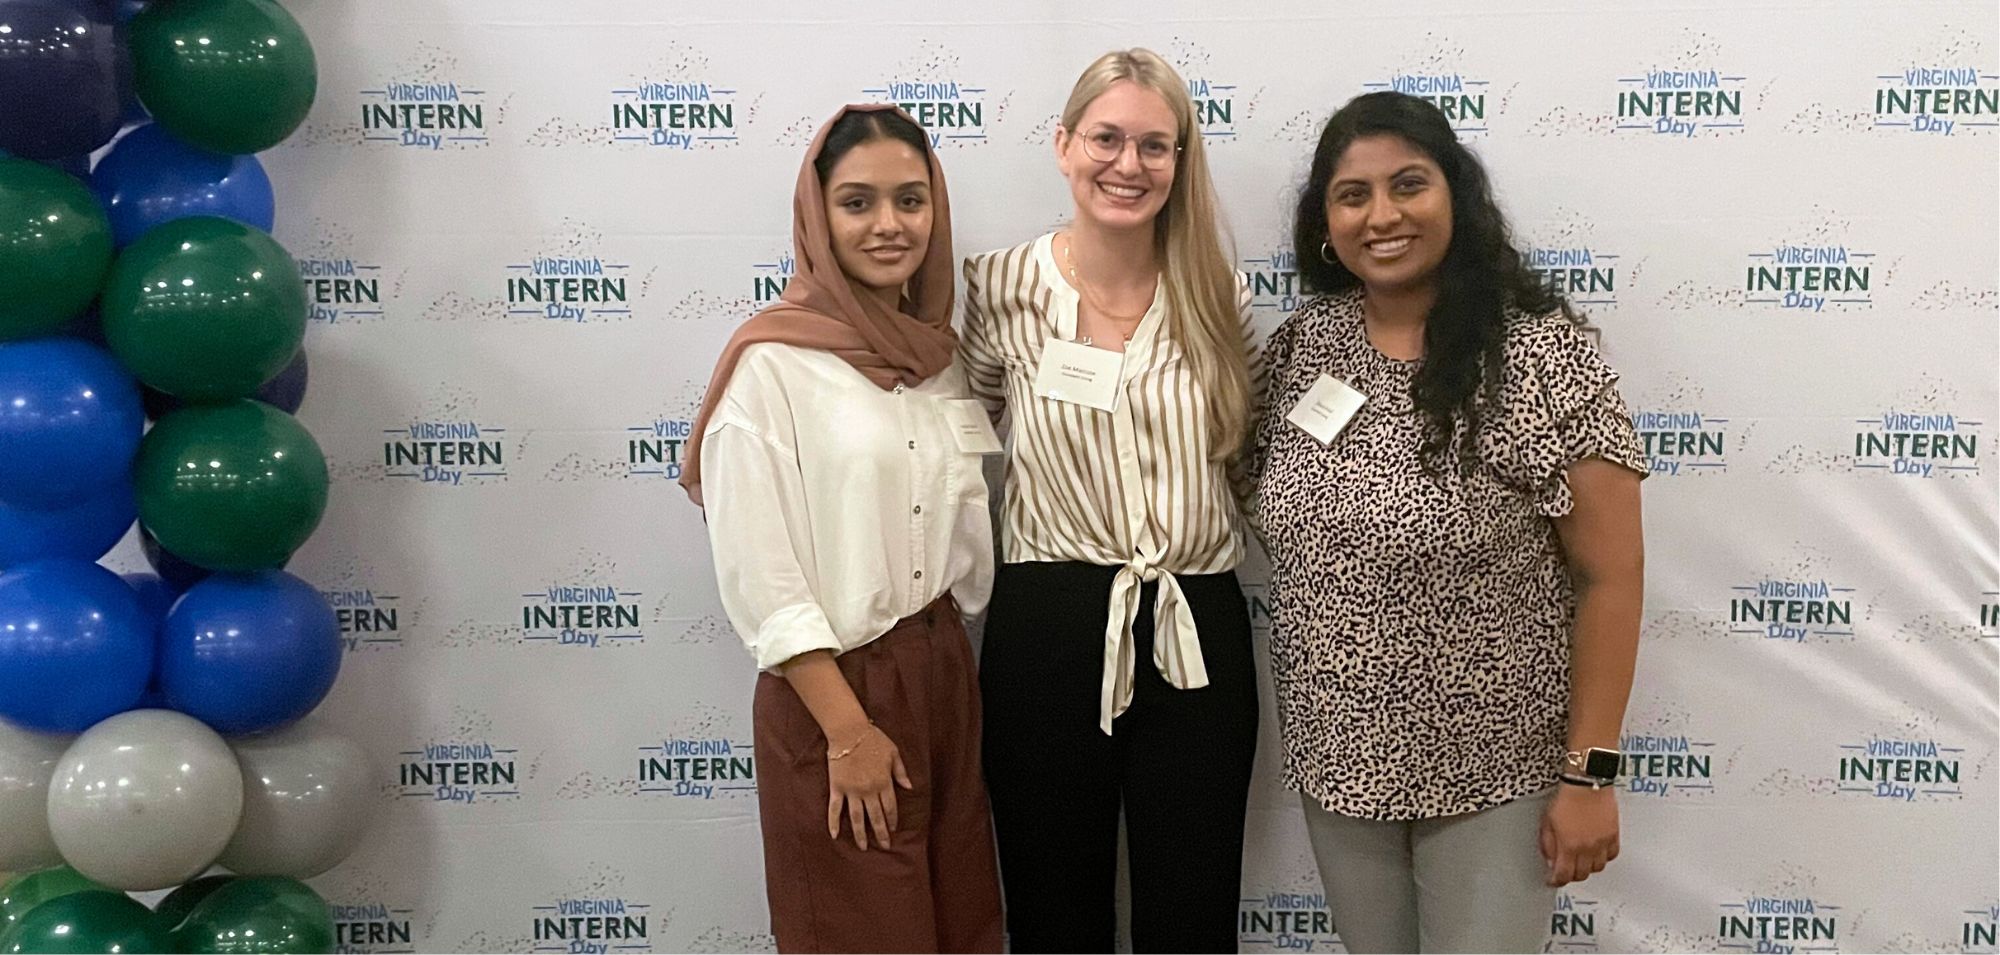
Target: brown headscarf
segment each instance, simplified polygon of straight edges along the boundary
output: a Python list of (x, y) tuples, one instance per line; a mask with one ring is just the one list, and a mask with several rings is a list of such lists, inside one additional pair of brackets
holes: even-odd
[(684, 466), (679, 482), (697, 506), (702, 504), (699, 450), (703, 432), (745, 348), (756, 343), (779, 342), (832, 352), (886, 391), (900, 384), (913, 386), (947, 369), (953, 358), (958, 340), (951, 324), (954, 290), (950, 216), (944, 176), (935, 152), (926, 144), (933, 217), (926, 258), (909, 281), (898, 311), (889, 311), (873, 296), (857, 288), (841, 269), (832, 249), (822, 187), (814, 164), (832, 127), (848, 113), (890, 111), (909, 120), (908, 115), (892, 104), (846, 105), (820, 128), (803, 161), (795, 187), (793, 236), (796, 272), (777, 303), (757, 313), (736, 330), (720, 356), (686, 446)]

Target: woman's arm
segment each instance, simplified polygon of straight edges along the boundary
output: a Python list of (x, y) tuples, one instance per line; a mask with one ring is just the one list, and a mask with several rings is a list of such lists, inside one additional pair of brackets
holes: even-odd
[[(1644, 567), (1640, 495), (1641, 475), (1626, 467), (1594, 456), (1577, 462), (1566, 469), (1574, 504), (1569, 514), (1554, 519), (1578, 602), (1573, 629), (1571, 671), (1572, 683), (1567, 743), (1570, 751), (1581, 752), (1590, 747), (1616, 749), (1634, 674), (1642, 608)], [(1561, 784), (1541, 828), (1543, 853), (1550, 863), (1549, 880), (1553, 886), (1583, 880), (1618, 855), (1618, 820), (1613, 788), (1597, 789)]]
[(895, 744), (873, 725), (834, 660), (841, 644), (814, 593), (805, 479), (796, 456), (777, 435), (774, 415), (760, 412), (759, 392), (771, 392), (776, 382), (758, 379), (758, 369), (740, 366), (731, 396), (747, 393), (751, 400), (719, 408), (701, 447), (706, 516), (722, 602), (731, 622), (749, 647), (759, 667), (783, 675), (808, 708), (828, 741), (829, 835), (838, 839), (840, 816), (846, 813), (856, 845), (867, 849), (869, 822), (880, 844), (887, 846), (897, 819), (894, 785), (911, 786)]

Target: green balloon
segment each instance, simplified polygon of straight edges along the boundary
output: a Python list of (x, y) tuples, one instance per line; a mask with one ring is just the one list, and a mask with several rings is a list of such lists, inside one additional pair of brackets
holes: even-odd
[(42, 904), (56, 898), (73, 893), (89, 891), (112, 891), (110, 888), (84, 876), (68, 865), (20, 874), (0, 889), (0, 939), (4, 939), (26, 914)]
[(0, 944), (0, 955), (20, 953), (51, 953), (55, 955), (117, 955), (171, 951), (171, 934), (159, 926), (149, 908), (121, 893), (113, 891), (82, 891), (52, 899), (30, 911)]
[(231, 955), (278, 955), (331, 952), (334, 941), (333, 924), (327, 902), (302, 882), (284, 877), (250, 877), (237, 880), (217, 890), (199, 903), (173, 935), (177, 951), (187, 953), (227, 953)]
[(81, 313), (98, 293), (110, 264), (113, 246), (108, 219), (88, 187), (61, 171), (24, 158), (0, 157), (0, 342), (47, 334)]
[(246, 397), (285, 368), (302, 344), (309, 306), (296, 261), (270, 236), (252, 227), (221, 217), (199, 216), (170, 221), (153, 228), (118, 255), (101, 304), (104, 332), (110, 347), (143, 383), (171, 395), (198, 402)]
[(236, 880), (236, 876), (219, 875), (198, 878), (175, 889), (162, 899), (154, 908), (154, 915), (159, 924), (170, 931), (180, 925), (197, 905), (216, 890)]
[(313, 103), (317, 82), (315, 57), (310, 43), (293, 16), (271, 0), (175, 0), (148, 4), (129, 24), (128, 41), (133, 59), (135, 88), (142, 103), (168, 131), (190, 144), (222, 154), (246, 154), (265, 150), (283, 140), (303, 121)]
[(321, 449), (308, 431), (291, 416), (262, 402), (244, 399), (218, 405), (185, 407), (161, 418), (142, 440), (133, 470), (140, 520), (167, 551), (211, 570), (244, 571), (280, 567), (310, 535), (324, 514), (328, 491), (328, 472)]

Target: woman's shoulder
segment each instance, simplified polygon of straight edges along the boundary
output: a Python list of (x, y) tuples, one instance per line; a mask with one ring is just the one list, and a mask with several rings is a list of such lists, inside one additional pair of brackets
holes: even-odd
[(1029, 262), (1035, 257), (1037, 246), (1048, 240), (1053, 232), (1031, 238), (1015, 245), (990, 250), (968, 256), (964, 259), (964, 268), (969, 278), (975, 273), (984, 274), (996, 268)]
[(1502, 346), (1506, 371), (1503, 393), (1516, 403), (1525, 401), (1567, 407), (1591, 397), (1618, 378), (1583, 327), (1568, 312), (1558, 309), (1535, 313), (1515, 312), (1509, 315)]

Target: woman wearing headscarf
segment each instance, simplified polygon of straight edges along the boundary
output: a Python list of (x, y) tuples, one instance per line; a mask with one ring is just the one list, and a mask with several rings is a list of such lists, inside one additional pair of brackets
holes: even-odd
[(780, 951), (996, 952), (1000, 950), (1000, 901), (990, 820), (980, 772), (980, 694), (962, 619), (984, 608), (993, 576), (991, 532), (980, 455), (992, 446), (990, 428), (954, 360), (952, 257), (946, 180), (922, 130), (893, 105), (847, 106), (816, 135), (799, 175), (794, 202), (795, 275), (779, 303), (750, 318), (726, 345), (703, 402), (681, 482), (706, 515), (723, 605), (759, 665), (753, 719), (771, 925)]

